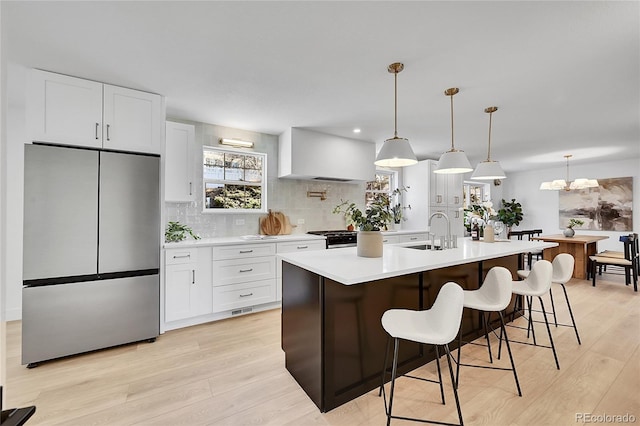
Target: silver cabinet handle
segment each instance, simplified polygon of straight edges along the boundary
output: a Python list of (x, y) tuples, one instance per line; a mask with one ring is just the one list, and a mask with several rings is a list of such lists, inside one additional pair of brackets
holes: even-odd
[(383, 243), (387, 243), (388, 241), (389, 240), (385, 239), (384, 238)]
[(192, 284), (195, 284), (195, 270), (192, 270)]
[(297, 246), (297, 249), (306, 249), (309, 247), (307, 246)]
[(110, 131), (110, 126), (108, 123), (106, 126), (106, 135), (107, 141), (110, 141), (110, 134), (109, 129)]
[(410, 237), (410, 240), (416, 240), (419, 238), (417, 237)]
[(192, 192), (192, 182), (189, 182), (189, 195), (193, 195)]
[(253, 268), (248, 268), (250, 269), (239, 270), (240, 273), (249, 272), (253, 271)]
[(242, 254), (251, 253), (254, 251), (252, 250), (240, 250), (239, 253)]
[(186, 254), (188, 255), (174, 255), (173, 257), (174, 259), (183, 258), (190, 258), (190, 254)]
[(250, 294), (240, 294), (239, 297), (248, 297), (253, 295), (253, 293), (248, 293)]
[(442, 203), (442, 195), (437, 195), (437, 197), (436, 202), (438, 203)]
[(459, 196), (455, 196), (454, 199), (454, 203), (457, 204), (461, 201), (460, 200)]
[(459, 218), (460, 216), (459, 215), (459, 211), (456, 211), (455, 214), (455, 218)]
[(98, 131), (99, 127), (99, 123), (95, 123), (95, 139), (98, 140), (99, 138)]

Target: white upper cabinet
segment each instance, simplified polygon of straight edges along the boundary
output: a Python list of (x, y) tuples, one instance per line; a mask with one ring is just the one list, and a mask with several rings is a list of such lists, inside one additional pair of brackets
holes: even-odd
[(101, 83), (39, 70), (32, 70), (30, 77), (27, 105), (28, 115), (28, 126), (31, 141), (47, 142), (65, 145), (101, 148), (123, 151), (161, 154), (161, 139), (162, 101), (159, 95), (109, 85)]
[(189, 202), (194, 200), (194, 168), (196, 163), (193, 161), (194, 153), (195, 127), (192, 125), (167, 121), (166, 126), (165, 161), (165, 201), (172, 202)]
[(102, 147), (102, 84), (91, 81), (37, 70), (33, 70), (29, 84), (28, 109), (29, 127), (32, 141), (50, 142), (68, 145), (83, 146), (98, 148)]
[(109, 149), (160, 154), (161, 110), (161, 100), (159, 95), (139, 91), (105, 84), (103, 95), (104, 102), (103, 147)]

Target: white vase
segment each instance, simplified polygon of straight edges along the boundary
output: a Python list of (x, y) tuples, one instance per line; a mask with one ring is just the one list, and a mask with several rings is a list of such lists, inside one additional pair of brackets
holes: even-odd
[(566, 228), (563, 232), (564, 236), (567, 237), (573, 237), (575, 235), (575, 231), (571, 228)]
[(484, 229), (484, 242), (491, 243), (495, 241), (495, 237), (494, 230), (493, 226), (489, 225), (486, 225)]
[(382, 257), (383, 251), (383, 237), (380, 231), (359, 231), (357, 235), (357, 256), (374, 258), (378, 257)]

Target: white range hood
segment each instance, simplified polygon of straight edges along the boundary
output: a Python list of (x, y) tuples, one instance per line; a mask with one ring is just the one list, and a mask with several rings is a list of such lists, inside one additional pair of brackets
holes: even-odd
[(363, 141), (331, 135), (299, 128), (290, 128), (279, 136), (279, 177), (283, 178), (350, 182), (369, 181), (375, 179), (375, 144)]

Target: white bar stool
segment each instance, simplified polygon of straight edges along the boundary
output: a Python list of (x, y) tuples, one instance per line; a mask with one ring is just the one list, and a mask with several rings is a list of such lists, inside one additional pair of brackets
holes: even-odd
[[(528, 308), (528, 317), (527, 336), (530, 329), (533, 339), (533, 345), (552, 349), (557, 369), (560, 369), (558, 360), (553, 340), (542, 297), (549, 291), (552, 281), (552, 272), (553, 268), (551, 262), (544, 260), (540, 260), (533, 264), (533, 266), (527, 278), (521, 281), (512, 281), (513, 290), (513, 294), (526, 297)], [(550, 343), (550, 346), (541, 345), (537, 344), (535, 333), (534, 323), (532, 319), (532, 309), (533, 297), (537, 297), (541, 306), (541, 312), (543, 315), (547, 330)], [(512, 343), (530, 344), (532, 343), (526, 342), (511, 340)], [(511, 327), (524, 328), (516, 326)], [(502, 342), (500, 339), (500, 347)]]
[[(508, 338), (505, 327), (503, 312), (510, 303), (512, 296), (512, 276), (510, 271), (503, 267), (494, 267), (489, 270), (480, 288), (476, 290), (464, 290), (464, 308), (475, 309), (481, 311), (490, 362), (493, 363), (491, 348), (487, 327), (492, 312), (498, 312), (500, 319), (500, 341), (504, 337), (510, 360), (511, 368), (494, 367), (481, 365), (469, 364), (462, 364), (460, 360), (462, 344), (462, 333), (459, 333), (459, 340), (456, 377), (456, 387), (459, 383), (459, 377), (460, 365), (465, 366), (490, 369), (512, 371), (514, 376), (518, 395), (522, 396), (521, 390)], [(500, 351), (497, 358), (500, 359)], [(489, 313), (488, 317), (484, 314)], [(471, 342), (473, 345), (478, 343)]]
[[(438, 346), (443, 346), (446, 353), (458, 415), (460, 421), (459, 426), (463, 426), (463, 421), (451, 361), (451, 356), (448, 344), (456, 338), (461, 322), (464, 297), (462, 288), (456, 283), (448, 282), (441, 288), (431, 309), (420, 311), (401, 309), (395, 309), (387, 310), (383, 315), (381, 320), (383, 328), (389, 334), (388, 338), (382, 375), (382, 383), (378, 394), (384, 396), (385, 410), (387, 417), (387, 425), (389, 425), (392, 418), (447, 425), (458, 425), (444, 422), (392, 415), (392, 409), (398, 358), (399, 343), (400, 339), (426, 344), (431, 344), (435, 346), (439, 380), (437, 381), (406, 375), (404, 376), (434, 383), (439, 383), (441, 392), (442, 402), (445, 404), (442, 377), (440, 368)], [(394, 354), (392, 366), (390, 396), (388, 406), (384, 386), (390, 342), (392, 337), (394, 341)]]
[[(552, 283), (558, 284), (562, 287), (570, 316), (572, 324), (558, 324), (556, 310), (554, 302), (552, 288), (549, 291), (552, 308), (551, 313), (553, 313), (555, 327), (559, 326), (571, 327), (574, 329), (578, 344), (581, 344), (581, 342), (572, 310), (565, 285), (572, 277), (575, 261), (574, 257), (567, 253), (560, 253), (553, 259), (552, 266), (553, 270), (552, 275)], [(517, 272), (518, 276), (524, 279), (529, 276), (530, 271), (526, 270), (518, 270)]]

